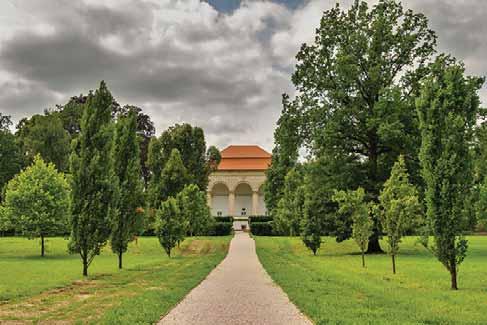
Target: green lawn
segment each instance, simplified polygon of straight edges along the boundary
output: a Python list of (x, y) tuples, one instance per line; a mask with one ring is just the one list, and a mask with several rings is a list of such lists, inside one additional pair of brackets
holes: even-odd
[(276, 237), (255, 237), (258, 255), (264, 267), (271, 276), (283, 289), (294, 303), (317, 324), (487, 324), (487, 237), (470, 237), (468, 257), (460, 267), (459, 282), (460, 290), (456, 292), (449, 289), (450, 284), (449, 274), (440, 263), (416, 242), (416, 238), (406, 238), (401, 247), (401, 252), (397, 259), (397, 275), (392, 274), (390, 257), (386, 255), (374, 255), (366, 257), (367, 268), (363, 270), (357, 247), (354, 242), (350, 241), (338, 244), (331, 238), (325, 238), (318, 256), (314, 256), (302, 244), (300, 238)]
[(84, 280), (81, 274), (81, 262), (78, 255), (68, 255), (66, 247), (67, 241), (61, 238), (50, 238), (47, 245), (47, 256), (43, 258), (39, 257), (38, 241), (8, 237), (0, 239), (0, 323), (5, 320), (34, 321), (60, 321), (90, 323), (123, 324), (150, 323), (156, 321), (182, 298), (190, 290), (203, 280), (206, 276), (226, 255), (231, 237), (199, 237), (186, 239), (171, 259), (166, 256), (156, 238), (146, 237), (139, 238), (137, 245), (132, 244), (124, 258), (125, 270), (119, 271), (117, 267), (117, 258), (107, 247), (101, 255), (96, 257), (89, 269), (90, 277)]

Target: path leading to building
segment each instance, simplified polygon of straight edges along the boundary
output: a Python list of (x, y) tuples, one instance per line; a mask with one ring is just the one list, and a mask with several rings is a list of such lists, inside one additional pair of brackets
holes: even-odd
[(228, 254), (222, 263), (216, 267), (202, 283), (194, 289), (168, 314), (162, 318), (159, 324), (209, 324), (213, 325), (230, 324), (312, 324), (289, 300), (281, 288), (276, 285), (265, 271), (257, 258), (254, 240), (246, 233), (237, 232), (231, 242)]

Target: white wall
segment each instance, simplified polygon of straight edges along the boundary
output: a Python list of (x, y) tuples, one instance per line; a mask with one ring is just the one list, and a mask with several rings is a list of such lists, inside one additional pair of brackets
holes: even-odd
[(248, 216), (252, 215), (252, 196), (250, 195), (236, 195), (235, 202), (235, 213), (236, 217), (241, 215), (242, 208), (246, 208), (246, 216)]
[(218, 211), (222, 211), (222, 216), (227, 216), (229, 215), (228, 206), (228, 196), (226, 195), (213, 195), (212, 200), (211, 208), (211, 212), (213, 216), (217, 216), (218, 215)]

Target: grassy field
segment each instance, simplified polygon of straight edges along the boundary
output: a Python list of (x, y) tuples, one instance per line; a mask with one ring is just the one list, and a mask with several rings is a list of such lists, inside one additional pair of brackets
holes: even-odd
[(318, 256), (314, 257), (302, 244), (299, 238), (277, 237), (256, 237), (257, 252), (261, 262), (269, 274), (283, 289), (294, 303), (317, 324), (487, 324), (487, 237), (470, 237), (468, 257), (460, 267), (459, 280), (460, 290), (456, 292), (449, 289), (450, 284), (449, 274), (440, 263), (416, 242), (416, 238), (406, 238), (397, 259), (397, 275), (392, 275), (390, 255), (374, 255), (366, 257), (367, 268), (363, 270), (357, 247), (354, 242), (350, 241), (338, 244), (331, 238), (325, 238)]
[(119, 271), (117, 267), (117, 258), (108, 248), (94, 260), (89, 270), (91, 276), (85, 280), (81, 275), (81, 262), (78, 255), (67, 255), (66, 242), (62, 237), (49, 239), (47, 245), (47, 256), (43, 258), (39, 257), (38, 241), (10, 237), (0, 239), (0, 323), (7, 320), (49, 322), (123, 324), (151, 323), (156, 321), (181, 299), (190, 290), (203, 280), (206, 276), (226, 255), (230, 237), (203, 237), (186, 239), (170, 260), (165, 254), (156, 238), (144, 237), (139, 239), (137, 245), (132, 244), (124, 258), (125, 270)]

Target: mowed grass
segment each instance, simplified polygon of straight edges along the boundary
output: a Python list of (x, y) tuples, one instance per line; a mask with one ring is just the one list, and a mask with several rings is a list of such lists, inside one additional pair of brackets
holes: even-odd
[(90, 276), (85, 280), (81, 275), (81, 262), (78, 255), (68, 255), (66, 246), (68, 242), (61, 238), (48, 239), (47, 256), (42, 259), (39, 255), (38, 242), (21, 238), (6, 237), (0, 239), (0, 321), (12, 321), (80, 323), (129, 324), (153, 323), (166, 313), (208, 274), (226, 255), (231, 237), (198, 237), (186, 239), (175, 252), (174, 257), (168, 258), (160, 246), (156, 237), (140, 237), (137, 244), (131, 243), (128, 253), (124, 255), (124, 269), (120, 271), (117, 267), (117, 259), (108, 246), (101, 254), (95, 258), (89, 270)]
[(283, 289), (297, 306), (317, 324), (487, 324), (487, 237), (473, 236), (469, 238), (468, 257), (460, 267), (459, 282), (460, 291), (450, 291), (450, 275), (441, 264), (412, 237), (405, 238), (401, 246), (401, 252), (397, 259), (397, 275), (392, 275), (390, 255), (366, 255), (367, 268), (361, 268), (361, 259), (357, 247), (352, 240), (337, 244), (333, 238), (325, 238), (318, 256), (314, 256), (303, 245), (299, 238), (279, 237), (256, 237), (257, 253), (264, 267), (270, 275)]

